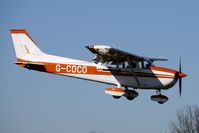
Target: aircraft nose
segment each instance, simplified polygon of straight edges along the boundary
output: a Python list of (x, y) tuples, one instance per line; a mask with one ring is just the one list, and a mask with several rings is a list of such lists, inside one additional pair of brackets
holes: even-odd
[(182, 73), (179, 72), (178, 75), (178, 77), (182, 78), (188, 76), (186, 74)]

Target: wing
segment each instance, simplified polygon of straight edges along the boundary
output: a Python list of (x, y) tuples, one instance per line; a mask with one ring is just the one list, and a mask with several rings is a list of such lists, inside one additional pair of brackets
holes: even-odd
[(85, 47), (93, 53), (97, 55), (96, 56), (93, 60), (97, 63), (100, 62), (104, 63), (109, 61), (118, 62), (116, 63), (121, 63), (129, 60), (134, 61), (146, 61), (151, 64), (155, 61), (167, 61), (167, 59), (165, 58), (154, 58), (139, 56), (135, 54), (129, 53), (125, 51), (120, 50), (106, 45), (90, 45)]

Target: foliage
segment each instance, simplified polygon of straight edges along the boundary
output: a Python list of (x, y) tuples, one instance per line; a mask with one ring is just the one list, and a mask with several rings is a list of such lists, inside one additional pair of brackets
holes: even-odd
[(177, 119), (176, 121), (172, 121), (170, 124), (170, 132), (173, 133), (199, 133), (199, 110), (198, 106), (187, 106), (186, 108), (179, 110), (178, 110), (176, 115)]

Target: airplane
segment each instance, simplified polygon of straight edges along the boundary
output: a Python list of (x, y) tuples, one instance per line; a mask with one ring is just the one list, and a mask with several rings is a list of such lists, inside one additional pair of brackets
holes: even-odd
[(156, 94), (151, 96), (151, 100), (156, 102), (162, 104), (168, 101), (168, 97), (162, 94), (160, 90), (167, 90), (173, 87), (179, 79), (179, 93), (181, 97), (182, 85), (182, 78), (188, 76), (181, 72), (181, 58), (179, 65), (179, 71), (174, 70), (167, 68), (159, 67), (154, 65), (154, 61), (166, 61), (169, 59), (163, 58), (155, 58), (140, 56), (118, 49), (112, 47), (107, 45), (92, 45), (84, 46), (95, 55), (92, 62), (85, 61), (68, 58), (47, 54), (40, 50), (36, 44), (28, 33), (25, 29), (12, 29), (10, 30), (16, 54), (16, 60), (15, 64), (19, 66), (27, 69), (32, 70), (65, 76), (98, 82), (115, 86), (113, 87), (105, 89), (105, 93), (111, 95), (113, 98), (118, 99), (125, 96), (128, 100), (132, 100), (136, 98), (139, 94), (136, 90), (140, 89), (149, 90), (155, 90)]

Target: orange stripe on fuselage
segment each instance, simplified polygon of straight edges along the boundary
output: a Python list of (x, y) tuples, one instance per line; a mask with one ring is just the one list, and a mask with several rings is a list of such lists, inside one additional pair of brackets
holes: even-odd
[[(42, 64), (40, 63), (44, 64), (47, 72), (55, 74), (62, 74), (60, 75), (67, 74), (80, 74), (97, 75), (101, 75), (112, 76), (110, 75), (117, 76), (134, 76), (134, 74), (130, 72), (116, 71), (110, 71), (108, 70), (104, 71), (102, 70), (98, 71), (96, 66), (79, 65), (73, 64), (61, 64), (57, 63), (39, 62), (33, 62), (35, 63)], [(174, 78), (174, 76), (167, 75), (157, 74), (150, 73), (136, 72), (136, 75), (139, 77), (159, 78)], [(151, 66), (151, 67), (148, 68), (148, 70), (153, 70), (170, 73), (175, 74), (176, 71), (170, 69)], [(26, 61), (21, 59), (17, 59), (17, 62), (27, 62), (31, 63), (30, 61)], [(85, 69), (87, 70), (82, 70)]]
[(171, 69), (159, 67), (151, 66), (149, 66), (149, 67), (150, 70), (154, 70), (164, 72), (173, 73), (171, 74), (176, 74), (177, 71)]

